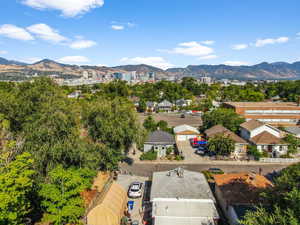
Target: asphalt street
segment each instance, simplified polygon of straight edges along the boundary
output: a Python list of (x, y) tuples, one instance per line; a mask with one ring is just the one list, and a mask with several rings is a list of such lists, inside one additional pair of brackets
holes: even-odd
[(259, 173), (260, 168), (263, 175), (266, 175), (275, 171), (279, 171), (288, 166), (288, 164), (246, 164), (248, 163), (240, 164), (227, 164), (229, 163), (223, 165), (219, 163), (217, 164), (209, 163), (211, 164), (191, 164), (171, 163), (173, 164), (167, 163), (136, 163), (129, 165), (126, 163), (120, 163), (120, 171), (123, 173), (129, 173), (136, 176), (144, 176), (148, 177), (152, 176), (153, 171), (154, 172), (170, 170), (174, 169), (178, 167), (181, 167), (188, 170), (201, 172), (210, 168), (218, 168), (222, 169), (225, 173), (248, 172), (252, 172)]

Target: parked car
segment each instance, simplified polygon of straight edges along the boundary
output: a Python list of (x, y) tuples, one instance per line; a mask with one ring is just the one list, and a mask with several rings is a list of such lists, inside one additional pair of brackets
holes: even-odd
[(216, 174), (224, 174), (224, 172), (219, 168), (210, 168), (207, 170), (211, 173)]
[(130, 186), (128, 192), (128, 197), (131, 198), (138, 198), (142, 197), (142, 195), (143, 183), (139, 182), (133, 182)]
[(132, 223), (132, 225), (139, 225), (139, 221), (138, 220), (134, 220)]

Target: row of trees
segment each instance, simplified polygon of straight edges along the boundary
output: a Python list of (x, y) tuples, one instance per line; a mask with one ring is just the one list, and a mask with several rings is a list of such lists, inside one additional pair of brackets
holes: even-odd
[(79, 224), (85, 210), (83, 200), (79, 194), (90, 187), (98, 169), (107, 170), (116, 170), (119, 161), (126, 150), (134, 142), (141, 142), (143, 131), (137, 121), (133, 106), (126, 98), (105, 89), (87, 99), (73, 100), (67, 98), (68, 89), (57, 86), (50, 79), (42, 78), (34, 81), (17, 84), (9, 83), (0, 83), (0, 224), (22, 224), (39, 221), (48, 222), (59, 225), (64, 224)]

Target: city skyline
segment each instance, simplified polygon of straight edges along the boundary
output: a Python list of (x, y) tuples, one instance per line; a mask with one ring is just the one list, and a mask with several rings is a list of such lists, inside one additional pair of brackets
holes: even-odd
[(300, 41), (300, 16), (297, 11), (299, 3), (293, 0), (286, 1), (285, 4), (268, 1), (255, 1), (239, 3), (230, 0), (212, 1), (198, 1), (194, 0), (184, 1), (177, 0), (171, 1), (140, 1), (136, 0), (121, 3), (115, 0), (75, 0), (70, 7), (70, 0), (19, 0), (15, 1), (3, 0), (1, 4), (0, 25), (0, 57), (32, 63), (47, 57), (62, 63), (113, 66), (123, 64), (147, 64), (161, 68), (182, 67), (193, 64), (251, 65), (265, 61), (271, 62), (280, 61), (292, 62), (300, 60), (300, 56), (298, 52)]

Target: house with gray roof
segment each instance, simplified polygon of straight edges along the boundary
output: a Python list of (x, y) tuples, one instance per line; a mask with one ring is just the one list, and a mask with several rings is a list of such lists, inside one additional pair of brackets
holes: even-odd
[(171, 147), (174, 148), (175, 143), (175, 139), (174, 136), (168, 133), (163, 131), (158, 130), (151, 133), (150, 133), (145, 143), (144, 144), (144, 152), (147, 152), (153, 150), (157, 152), (157, 155), (159, 158), (164, 157), (166, 156), (167, 150), (167, 149)]
[(168, 112), (172, 110), (173, 104), (167, 100), (165, 100), (161, 102), (157, 105), (157, 110), (162, 111), (166, 111)]
[(215, 225), (219, 219), (219, 216), (215, 205), (216, 201), (206, 179), (202, 173), (185, 170), (181, 168), (178, 168), (173, 170), (153, 173), (150, 200), (152, 204), (152, 209), (153, 225), (172, 225), (176, 224), (189, 225)]

